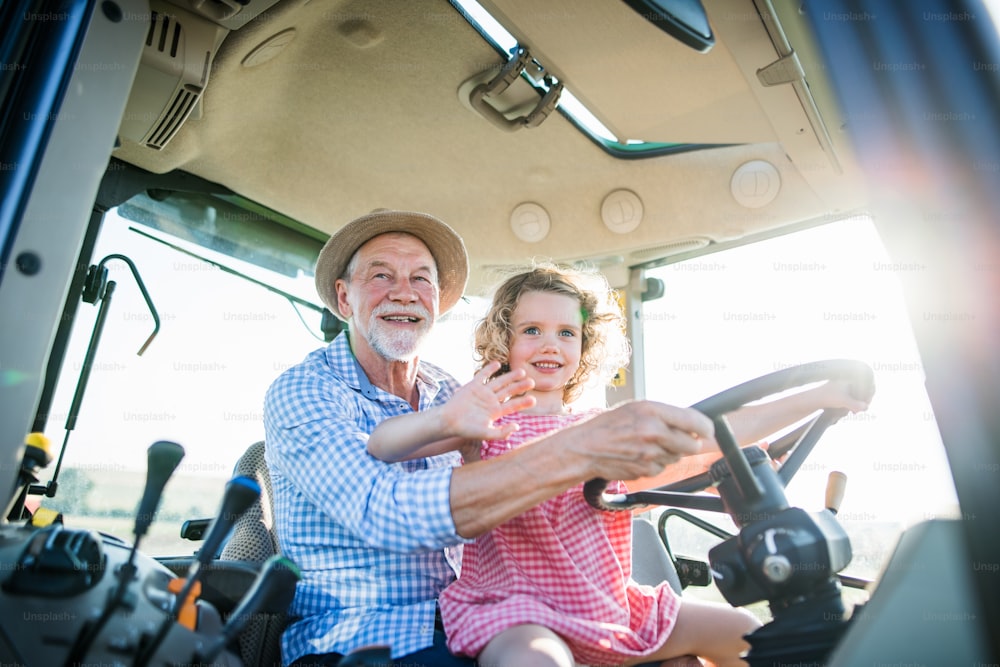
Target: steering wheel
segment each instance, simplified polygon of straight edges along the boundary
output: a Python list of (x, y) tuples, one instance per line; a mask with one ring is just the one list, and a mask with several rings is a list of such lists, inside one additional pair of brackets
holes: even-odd
[[(874, 392), (874, 373), (867, 364), (856, 360), (832, 359), (789, 367), (734, 386), (690, 406), (712, 419), (715, 427), (715, 436), (723, 456), (710, 470), (655, 489), (625, 494), (605, 494), (607, 480), (595, 478), (584, 485), (584, 496), (591, 505), (599, 509), (617, 511), (645, 505), (664, 505), (730, 513), (738, 525), (744, 523), (735, 514), (738, 505), (740, 510), (784, 503), (783, 489), (791, 480), (826, 429), (847, 414), (846, 409), (824, 409), (813, 419), (783, 437), (770, 446), (766, 455), (758, 448), (753, 446), (740, 450), (725, 415), (747, 404), (790, 389), (821, 381), (848, 380), (852, 395), (858, 398), (869, 398)], [(752, 468), (765, 464), (767, 455), (776, 460), (786, 454), (787, 458), (778, 470), (775, 484), (773, 475), (755, 475)], [(720, 496), (694, 493), (720, 483)], [(728, 493), (722, 493), (722, 481), (734, 488)]]

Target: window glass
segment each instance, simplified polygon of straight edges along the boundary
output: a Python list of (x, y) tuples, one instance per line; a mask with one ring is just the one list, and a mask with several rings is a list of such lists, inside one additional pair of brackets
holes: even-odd
[[(647, 397), (686, 406), (742, 382), (797, 364), (832, 358), (858, 359), (873, 367), (877, 390), (868, 412), (848, 416), (829, 429), (786, 489), (790, 504), (809, 510), (821, 510), (828, 476), (833, 471), (845, 472), (849, 481), (838, 518), (851, 537), (855, 557), (845, 572), (867, 578), (874, 577), (887, 559), (904, 527), (935, 516), (957, 516), (957, 502), (946, 457), (924, 387), (922, 368), (903, 303), (898, 272), (920, 268), (893, 264), (887, 257), (870, 220), (859, 217), (651, 270), (648, 275), (664, 280), (665, 296), (642, 307)], [(718, 540), (697, 529), (680, 528), (682, 521), (671, 518), (667, 528), (680, 553), (696, 549), (701, 555)], [(727, 515), (699, 514), (733, 531)]]
[[(96, 247), (93, 263), (113, 253), (131, 258), (160, 317), (160, 331), (140, 357), (136, 353), (154, 329), (153, 318), (127, 266), (121, 260), (108, 260), (108, 280), (116, 283), (74, 430), (67, 432), (64, 427), (100, 306), (81, 302), (45, 432), (55, 448), (67, 442), (55, 498), (43, 500), (43, 506), (62, 511), (67, 525), (103, 531), (131, 541), (134, 516), (145, 483), (147, 448), (157, 440), (171, 440), (183, 446), (186, 454), (165, 489), (156, 519), (140, 547), (152, 555), (193, 553), (199, 545), (178, 537), (183, 520), (214, 517), (225, 485), (240, 454), (252, 443), (263, 438), (262, 399), (270, 380), (322, 343), (318, 314), (239, 277), (159, 243), (112, 212), (107, 217)], [(196, 252), (242, 271), (253, 273), (255, 268), (199, 248)], [(45, 471), (51, 477), (55, 463)]]

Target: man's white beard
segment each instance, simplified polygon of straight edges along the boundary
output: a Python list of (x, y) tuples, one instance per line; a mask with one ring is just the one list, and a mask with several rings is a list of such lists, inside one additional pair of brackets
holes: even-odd
[[(420, 306), (413, 306), (402, 310), (398, 307), (387, 306), (376, 308), (369, 319), (369, 343), (374, 351), (387, 360), (405, 362), (412, 361), (417, 354), (422, 343), (430, 330), (432, 321), (428, 312)], [(421, 326), (417, 329), (402, 331), (391, 329), (381, 318), (381, 314), (392, 312), (396, 314), (408, 313), (421, 318)]]

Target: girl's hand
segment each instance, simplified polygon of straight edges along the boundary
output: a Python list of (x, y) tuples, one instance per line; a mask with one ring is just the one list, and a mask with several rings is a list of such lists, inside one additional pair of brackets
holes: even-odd
[(845, 409), (853, 413), (862, 412), (868, 410), (872, 395), (859, 399), (851, 394), (851, 384), (845, 380), (831, 380), (816, 388), (818, 404), (819, 408)]
[(500, 369), (500, 362), (493, 361), (487, 364), (475, 374), (473, 380), (459, 388), (451, 399), (441, 409), (444, 432), (448, 435), (474, 440), (496, 440), (505, 439), (518, 428), (516, 424), (507, 424), (502, 429), (492, 425), (498, 418), (535, 406), (535, 397), (523, 395), (535, 386), (533, 380), (527, 378), (524, 369), (514, 370), (490, 379)]

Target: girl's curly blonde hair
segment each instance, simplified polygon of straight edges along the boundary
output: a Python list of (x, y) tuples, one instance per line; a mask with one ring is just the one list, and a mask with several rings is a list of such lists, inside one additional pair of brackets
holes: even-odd
[(570, 403), (578, 398), (591, 378), (596, 378), (606, 382), (628, 364), (631, 351), (626, 334), (624, 317), (614, 293), (603, 276), (598, 273), (550, 263), (538, 263), (531, 268), (509, 277), (495, 291), (491, 307), (475, 329), (475, 356), (480, 368), (493, 360), (501, 362), (501, 368), (496, 375), (509, 371), (508, 363), (512, 333), (512, 318), (521, 296), (528, 292), (545, 292), (567, 296), (579, 301), (582, 317), (582, 354), (579, 368), (564, 388), (563, 403)]

